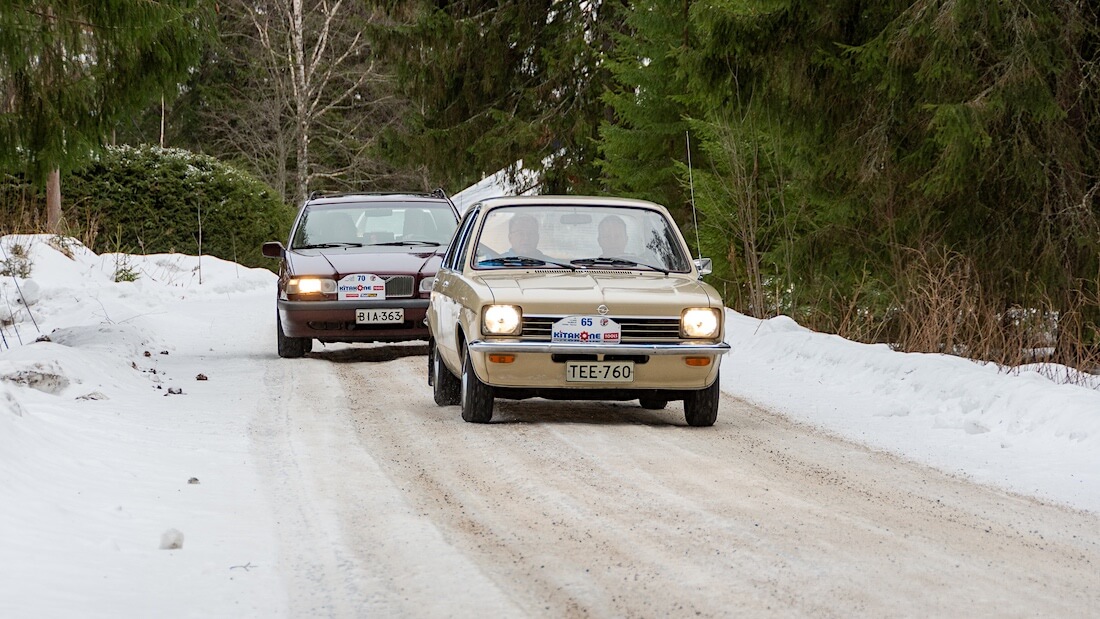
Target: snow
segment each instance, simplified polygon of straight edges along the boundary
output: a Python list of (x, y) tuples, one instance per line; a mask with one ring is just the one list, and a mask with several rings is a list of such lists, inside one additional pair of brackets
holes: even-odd
[(510, 168), (506, 168), (484, 178), (480, 181), (450, 197), (460, 214), (464, 213), (469, 207), (486, 198), (508, 195), (530, 195), (537, 191), (539, 184), (539, 176), (537, 172), (524, 167), (522, 161), (518, 161)]
[[(0, 488), (0, 617), (286, 616), (286, 601), (280, 593), (275, 525), (262, 488), (249, 421), (265, 411), (264, 365), (274, 361), (274, 274), (206, 256), (95, 254), (70, 239), (60, 251), (47, 236), (0, 237), (0, 260), (15, 261), (16, 246), (26, 249), (30, 277), (0, 277)], [(727, 311), (728, 340), (733, 349), (721, 366), (723, 391), (874, 449), (893, 453), (975, 481), (1088, 511), (1100, 511), (1100, 379), (1062, 369), (1029, 367), (1005, 370), (952, 356), (898, 353), (883, 345), (866, 345), (807, 330), (785, 316), (762, 321)], [(135, 281), (113, 281), (120, 270), (139, 274)], [(738, 422), (719, 413), (718, 425)]]

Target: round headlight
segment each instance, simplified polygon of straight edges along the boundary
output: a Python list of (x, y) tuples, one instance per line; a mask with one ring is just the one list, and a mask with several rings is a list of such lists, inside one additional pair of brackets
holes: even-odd
[(519, 307), (511, 305), (489, 305), (483, 309), (482, 333), (494, 335), (517, 335), (521, 332), (522, 318), (522, 313)]
[(681, 332), (684, 337), (695, 338), (709, 338), (718, 336), (720, 324), (718, 310), (714, 308), (692, 308), (683, 311), (681, 319)]

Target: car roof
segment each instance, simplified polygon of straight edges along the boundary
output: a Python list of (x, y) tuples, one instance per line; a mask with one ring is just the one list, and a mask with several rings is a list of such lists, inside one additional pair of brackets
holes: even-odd
[(347, 194), (335, 194), (315, 195), (306, 200), (306, 204), (310, 205), (341, 204), (383, 203), (390, 204), (397, 202), (439, 203), (450, 204), (450, 200), (444, 196), (436, 194), (400, 193), (351, 193)]
[(625, 207), (642, 208), (661, 211), (667, 213), (667, 209), (662, 205), (645, 200), (607, 196), (549, 195), (535, 195), (531, 196), (508, 196), (494, 197), (483, 199), (480, 203), (484, 209), (492, 209), (509, 206), (536, 206)]

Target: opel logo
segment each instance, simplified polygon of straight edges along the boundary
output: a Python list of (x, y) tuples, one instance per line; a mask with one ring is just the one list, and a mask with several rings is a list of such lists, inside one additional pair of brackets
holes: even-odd
[(602, 304), (597, 307), (597, 311), (601, 316), (605, 316), (609, 313), (609, 309), (606, 305)]

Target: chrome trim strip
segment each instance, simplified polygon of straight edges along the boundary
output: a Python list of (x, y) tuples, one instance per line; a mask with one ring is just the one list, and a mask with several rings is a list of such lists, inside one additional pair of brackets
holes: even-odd
[(640, 355), (664, 355), (725, 354), (730, 352), (730, 345), (726, 342), (715, 344), (591, 344), (557, 343), (532, 341), (507, 340), (495, 341), (475, 340), (468, 343), (469, 350), (476, 352), (503, 352), (526, 353)]
[(277, 300), (278, 309), (290, 311), (300, 311), (319, 310), (323, 311), (340, 310), (400, 308), (409, 309), (428, 308), (429, 299), (398, 298), (375, 301), (352, 300), (342, 301), (290, 301), (281, 299)]
[[(636, 320), (673, 321), (678, 324), (680, 319), (679, 316), (659, 315), (617, 315), (609, 313), (606, 317), (617, 321), (615, 322)], [(562, 314), (524, 314), (524, 318), (547, 319), (555, 321), (566, 317), (592, 315), (581, 312), (574, 312)], [(685, 306), (685, 310), (688, 307), (697, 307), (695, 306)], [(697, 306), (701, 308), (704, 306)]]

